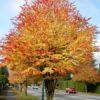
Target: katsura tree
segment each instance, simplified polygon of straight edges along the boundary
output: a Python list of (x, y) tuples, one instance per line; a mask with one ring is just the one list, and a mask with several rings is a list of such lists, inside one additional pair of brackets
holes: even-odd
[[(39, 75), (42, 73), (40, 72), (39, 71), (34, 69), (33, 67), (32, 69), (31, 62), (30, 64), (31, 60), (28, 62), (28, 60), (29, 58), (28, 56), (24, 56), (28, 54), (28, 52), (26, 52), (31, 50), (28, 50), (28, 42), (26, 42), (26, 45), (24, 42), (22, 38), (25, 38), (20, 36), (19, 35), (14, 33), (14, 31), (11, 31), (9, 35), (7, 37), (7, 41), (3, 43), (5, 44), (0, 46), (2, 46), (1, 55), (2, 53), (4, 55), (4, 59), (1, 61), (4, 62), (10, 67), (8, 67), (11, 71), (11, 73), (15, 74), (13, 75), (11, 75), (10, 78), (11, 80), (9, 81), (12, 81), (16, 83), (16, 82), (20, 84), (20, 86), (23, 84), (25, 94), (27, 95), (27, 83), (29, 78), (34, 76), (35, 78), (35, 75)], [(27, 61), (28, 63), (27, 65)], [(11, 77), (13, 76), (13, 78)]]
[(24, 78), (22, 74), (20, 73), (22, 72), (20, 72), (9, 70), (9, 74), (10, 72), (9, 76), (8, 80), (9, 78), (9, 83), (15, 85), (17, 84), (20, 92), (22, 92), (22, 86), (25, 79)]
[[(35, 76), (38, 75), (36, 76), (40, 75), (40, 71), (39, 73), (36, 69), (36, 72), (33, 68), (29, 68), (23, 71), (19, 72), (16, 70), (9, 70), (9, 74), (10, 72), (9, 77), (9, 83), (12, 84), (17, 84), (19, 88), (19, 90), (21, 93), (23, 88), (25, 95), (27, 95), (27, 86), (28, 82), (32, 83), (35, 79), (36, 81)], [(30, 80), (31, 78), (31, 82)]]
[[(27, 69), (22, 72), (22, 75), (24, 79), (24, 83), (23, 81), (24, 84), (23, 85), (25, 94), (27, 95), (27, 85), (28, 83), (36, 80), (35, 77), (38, 78), (39, 75), (40, 77), (41, 73), (37, 70), (35, 69), (30, 67), (30, 68)], [(30, 82), (30, 80), (31, 80), (31, 81)]]
[[(87, 53), (89, 54), (85, 53), (84, 57), (86, 61), (87, 59), (88, 61), (88, 64), (86, 64), (87, 62), (83, 61), (85, 62), (81, 62), (81, 66), (77, 68), (73, 74), (74, 74), (73, 80), (76, 81), (82, 82), (85, 83), (85, 90), (87, 93), (87, 84), (89, 83), (94, 84), (100, 82), (99, 73), (95, 68), (94, 66), (95, 66), (93, 61), (91, 60), (93, 60), (92, 57), (93, 52), (89, 53), (91, 54)], [(95, 48), (95, 51), (98, 51), (98, 48)]]
[(81, 16), (81, 15), (77, 10), (75, 6), (67, 0), (36, 0), (36, 1), (29, 3), (25, 2), (25, 4), (21, 7), (22, 9), (18, 16), (14, 19), (13, 24), (14, 24), (14, 28), (7, 37), (5, 41), (2, 46), (1, 53), (4, 57), (4, 59), (5, 63), (9, 64), (9, 68), (13, 70), (20, 71), (25, 71), (25, 75), (27, 75), (26, 73), (28, 70), (29, 75), (34, 75), (36, 74), (39, 78), (39, 76), (44, 80), (47, 100), (52, 100), (54, 95), (54, 92), (57, 82), (58, 79), (67, 75), (70, 73), (75, 73), (79, 67), (90, 66), (91, 64), (90, 62), (93, 60), (92, 53), (95, 49), (94, 45), (93, 38), (95, 31), (95, 26), (90, 25), (88, 19), (85, 18)]
[(100, 82), (99, 74), (93, 66), (92, 67), (90, 66), (85, 66), (85, 64), (83, 68), (83, 66), (78, 69), (77, 70), (74, 75), (73, 80), (76, 81), (83, 82), (85, 86), (85, 90), (87, 93), (87, 84), (94, 84)]

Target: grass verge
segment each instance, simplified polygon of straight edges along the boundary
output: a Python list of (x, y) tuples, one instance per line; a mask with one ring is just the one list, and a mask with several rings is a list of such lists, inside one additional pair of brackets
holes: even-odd
[(27, 97), (22, 91), (22, 93), (15, 89), (13, 89), (13, 91), (16, 96), (17, 100), (39, 100), (38, 97), (34, 96), (30, 94), (27, 94)]

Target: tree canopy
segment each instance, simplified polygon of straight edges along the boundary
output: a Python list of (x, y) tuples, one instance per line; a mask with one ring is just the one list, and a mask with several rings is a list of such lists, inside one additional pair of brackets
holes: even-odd
[(2, 47), (2, 54), (4, 55), (5, 59), (6, 62), (9, 63), (9, 67), (13, 70), (15, 69), (20, 71), (25, 70), (31, 67), (32, 67), (34, 71), (38, 70), (41, 74), (45, 74), (48, 73), (52, 76), (51, 74), (60, 75), (65, 75), (70, 72), (72, 72), (76, 69), (84, 64), (86, 66), (91, 66), (91, 61), (93, 60), (92, 53), (94, 51), (93, 42), (93, 36), (95, 31), (95, 27), (89, 24), (87, 19), (84, 18), (79, 14), (74, 5), (67, 0), (38, 0), (29, 5), (26, 1), (26, 3), (22, 6), (22, 10), (20, 13), (13, 22), (15, 26), (15, 29), (11, 31), (9, 35), (7, 37)]
[(22, 9), (18, 16), (13, 20), (14, 28), (15, 29), (11, 30), (5, 41), (1, 44), (4, 44), (0, 46), (3, 48), (0, 50), (2, 55), (4, 56), (4, 60), (3, 60), (8, 66), (11, 70), (16, 71), (23, 73), (28, 76), (33, 75), (37, 75), (43, 78), (44, 79), (56, 79), (62, 76), (66, 76), (69, 73), (73, 73), (75, 74), (79, 68), (88, 68), (88, 69), (93, 66), (92, 62), (93, 58), (92, 54), (95, 49), (93, 38), (93, 37), (95, 33), (95, 26), (93, 26), (89, 23), (89, 19), (87, 19), (81, 16), (81, 15), (77, 10), (74, 4), (69, 2), (68, 0), (37, 0), (29, 4), (26, 0), (24, 5), (21, 7)]

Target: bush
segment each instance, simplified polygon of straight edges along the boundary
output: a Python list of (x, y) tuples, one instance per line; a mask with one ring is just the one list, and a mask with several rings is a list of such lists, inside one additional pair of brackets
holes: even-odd
[(100, 94), (100, 83), (97, 83), (96, 86), (95, 93), (96, 93)]

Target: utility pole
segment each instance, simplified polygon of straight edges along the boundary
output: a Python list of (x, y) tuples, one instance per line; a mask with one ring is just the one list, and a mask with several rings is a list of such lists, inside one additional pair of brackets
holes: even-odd
[(100, 62), (99, 65), (98, 71), (100, 72)]
[(44, 80), (42, 82), (42, 100), (44, 100), (44, 91), (45, 87)]

